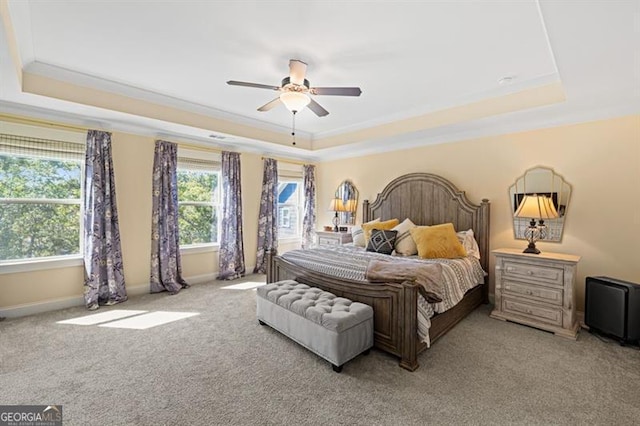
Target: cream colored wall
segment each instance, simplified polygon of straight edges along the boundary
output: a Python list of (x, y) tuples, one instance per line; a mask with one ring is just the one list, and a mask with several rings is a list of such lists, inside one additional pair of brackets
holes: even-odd
[[(640, 115), (616, 119), (457, 142), (322, 163), (317, 168), (318, 206), (325, 206), (343, 179), (351, 179), (360, 192), (360, 201), (368, 198), (371, 202), (391, 179), (412, 172), (429, 172), (443, 176), (465, 191), (472, 202), (479, 203), (483, 197), (491, 201), (491, 249), (506, 247), (526, 247), (526, 241), (514, 239), (508, 193), (508, 188), (526, 169), (539, 165), (551, 167), (573, 186), (572, 196), (568, 210), (562, 243), (537, 243), (542, 251), (571, 253), (583, 256), (578, 268), (577, 290), (579, 311), (584, 305), (584, 278), (591, 275), (607, 275), (640, 283), (640, 263), (637, 259), (640, 248)], [(318, 208), (318, 228), (331, 222), (331, 213)], [(362, 213), (361, 206), (357, 214), (360, 223)]]
[[(609, 275), (640, 283), (640, 264), (635, 259), (640, 249), (640, 115), (623, 118), (418, 148), (318, 164), (317, 170), (318, 228), (331, 222), (331, 213), (323, 210), (342, 179), (351, 179), (359, 190), (361, 199), (373, 200), (378, 192), (393, 178), (409, 172), (426, 171), (442, 175), (464, 190), (474, 203), (488, 197), (491, 201), (491, 248), (508, 247), (524, 247), (524, 241), (513, 239), (507, 190), (514, 180), (530, 167), (541, 165), (552, 167), (574, 186), (562, 243), (538, 243), (542, 250), (578, 254), (583, 257), (578, 269), (578, 307), (582, 308), (584, 277), (591, 275)], [(126, 282), (128, 288), (148, 285), (150, 248), (151, 178), (154, 142), (152, 138), (114, 132), (112, 140)], [(80, 297), (83, 290), (82, 266), (0, 275), (0, 309)], [(262, 161), (259, 155), (242, 153), (243, 223), (245, 258), (249, 273), (255, 263), (257, 226), (262, 175)], [(211, 275), (217, 271), (217, 251), (202, 253), (187, 253), (182, 256), (183, 274), (189, 277)], [(280, 252), (297, 246), (281, 245)]]
[[(118, 208), (126, 286), (129, 289), (137, 287), (144, 292), (149, 284), (149, 269), (152, 198), (151, 198), (154, 139), (136, 135), (115, 132), (112, 136), (112, 151), (116, 183)], [(0, 309), (13, 308), (80, 297), (83, 293), (83, 282), (84, 278), (82, 266), (69, 267), (9, 274), (0, 274)], [(243, 235), (247, 272), (251, 273), (255, 262), (257, 239), (257, 227), (262, 178), (262, 161), (260, 155), (241, 153), (241, 160), (243, 207)], [(187, 252), (182, 254), (183, 276), (188, 277), (214, 276), (218, 269), (218, 251), (213, 251), (191, 253)]]

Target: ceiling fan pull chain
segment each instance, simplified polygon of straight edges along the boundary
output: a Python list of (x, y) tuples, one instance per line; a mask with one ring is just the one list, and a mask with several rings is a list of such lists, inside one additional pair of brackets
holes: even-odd
[(293, 138), (293, 142), (291, 143), (295, 146), (296, 145), (295, 132), (295, 122), (296, 112), (298, 112), (294, 110), (293, 112), (293, 116), (292, 123), (293, 121), (292, 128), (292, 132), (291, 134)]

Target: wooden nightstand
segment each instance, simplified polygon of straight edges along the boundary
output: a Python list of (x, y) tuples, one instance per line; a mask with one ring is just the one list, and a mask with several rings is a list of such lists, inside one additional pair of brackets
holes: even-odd
[(352, 242), (352, 237), (351, 233), (343, 232), (336, 232), (316, 231), (318, 238), (318, 245), (340, 245), (350, 243)]
[(511, 321), (550, 331), (560, 336), (576, 339), (579, 324), (576, 319), (574, 286), (577, 266), (581, 256), (544, 252), (537, 255), (524, 253), (519, 249), (498, 249), (491, 252), (496, 256), (495, 279), (495, 307), (490, 316), (498, 319)]

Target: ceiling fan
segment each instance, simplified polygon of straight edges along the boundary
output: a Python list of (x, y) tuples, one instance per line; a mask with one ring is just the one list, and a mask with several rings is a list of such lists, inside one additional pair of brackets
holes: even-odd
[(328, 115), (328, 111), (310, 97), (309, 95), (350, 96), (359, 96), (362, 92), (359, 87), (311, 87), (309, 82), (305, 77), (306, 75), (307, 63), (292, 58), (289, 62), (290, 75), (283, 79), (280, 86), (275, 86), (256, 83), (237, 81), (231, 80), (226, 83), (230, 85), (258, 88), (280, 91), (280, 96), (257, 109), (262, 112), (271, 110), (281, 102), (285, 105), (288, 110), (295, 114), (307, 106), (318, 116), (321, 117)]

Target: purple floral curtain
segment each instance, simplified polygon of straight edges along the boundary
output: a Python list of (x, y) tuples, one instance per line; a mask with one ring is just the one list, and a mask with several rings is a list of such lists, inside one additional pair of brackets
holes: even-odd
[(173, 294), (179, 293), (180, 289), (190, 287), (182, 277), (179, 244), (178, 211), (177, 170), (177, 145), (170, 142), (157, 140), (155, 144), (155, 151), (153, 171), (153, 179), (152, 236), (150, 286), (151, 293), (167, 291)]
[(305, 249), (309, 248), (314, 244), (316, 219), (315, 208), (315, 194), (316, 190), (315, 179), (315, 165), (303, 165), (303, 179), (304, 201), (304, 208), (302, 236), (302, 248)]
[(222, 214), (221, 233), (219, 253), (219, 273), (217, 278), (221, 280), (229, 280), (242, 277), (245, 273), (245, 264), (243, 244), (242, 219), (241, 169), (240, 154), (235, 152), (226, 152), (222, 151)]
[(258, 230), (258, 240), (256, 264), (254, 269), (254, 273), (266, 273), (266, 253), (268, 250), (277, 249), (278, 237), (277, 209), (278, 207), (278, 176), (277, 163), (276, 159), (264, 158), (262, 193), (259, 213)]
[(127, 300), (124, 275), (116, 199), (116, 192), (111, 151), (111, 133), (101, 131), (89, 130), (87, 136), (85, 160), (84, 201), (84, 241), (85, 301), (87, 307), (92, 310), (98, 309), (99, 305), (113, 305)]

